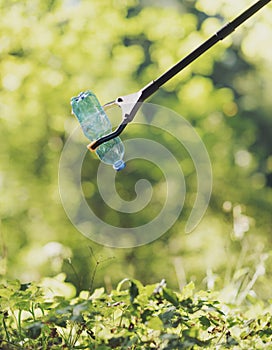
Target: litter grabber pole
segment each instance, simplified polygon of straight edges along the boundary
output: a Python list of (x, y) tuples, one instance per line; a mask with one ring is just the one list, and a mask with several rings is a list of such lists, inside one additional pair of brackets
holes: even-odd
[(171, 68), (155, 80), (151, 82), (142, 89), (135, 93), (117, 98), (115, 101), (110, 102), (103, 106), (106, 109), (118, 104), (122, 111), (122, 121), (116, 129), (115, 131), (91, 143), (88, 147), (89, 149), (94, 150), (103, 143), (117, 137), (124, 130), (128, 123), (132, 121), (141, 105), (145, 100), (153, 94), (164, 84), (199, 57), (217, 43), (225, 38), (229, 35), (239, 26), (263, 7), (268, 4), (271, 0), (260, 0), (246, 10), (232, 21), (228, 23), (202, 44)]

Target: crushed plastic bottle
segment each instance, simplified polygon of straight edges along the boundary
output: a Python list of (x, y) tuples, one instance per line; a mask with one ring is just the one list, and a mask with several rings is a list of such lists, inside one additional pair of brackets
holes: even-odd
[[(90, 141), (94, 141), (105, 135), (110, 133), (112, 130), (112, 126), (110, 121), (105, 112), (94, 93), (88, 90), (79, 94), (78, 96), (71, 99), (72, 111), (77, 118), (85, 135)], [(120, 138), (118, 137), (108, 141), (99, 146), (95, 151), (100, 160), (104, 163), (112, 165), (116, 171), (122, 170), (125, 166), (123, 159), (124, 153), (124, 146)]]

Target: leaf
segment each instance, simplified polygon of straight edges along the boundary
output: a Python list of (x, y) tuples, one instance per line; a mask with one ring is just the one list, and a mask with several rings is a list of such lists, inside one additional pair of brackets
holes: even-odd
[(89, 299), (93, 300), (98, 299), (103, 295), (105, 290), (104, 289), (103, 287), (101, 288), (96, 289), (92, 295), (91, 295)]
[(28, 337), (32, 339), (36, 339), (40, 336), (43, 325), (41, 322), (36, 322), (32, 324), (28, 326), (27, 326), (26, 330)]
[(8, 281), (8, 289), (9, 289), (14, 292), (17, 291), (19, 291), (21, 287), (21, 285), (19, 281), (20, 280), (11, 280), (13, 281)]
[(84, 303), (77, 304), (72, 307), (72, 311), (74, 316), (78, 316), (79, 315), (84, 311), (88, 310), (89, 308), (88, 302), (82, 302)]
[(136, 284), (132, 281), (131, 282), (129, 289), (130, 299), (131, 303), (133, 303), (135, 298), (139, 295), (139, 290)]
[(186, 324), (189, 318), (186, 316), (185, 315), (181, 316), (180, 311), (174, 307), (170, 307), (166, 312), (160, 314), (159, 316), (163, 323), (165, 328), (176, 328), (180, 325), (182, 324)]
[(195, 286), (193, 282), (190, 282), (190, 283), (183, 287), (182, 292), (181, 290), (181, 295), (183, 300), (186, 299), (188, 299), (192, 297), (193, 295), (194, 289), (195, 291)]
[(152, 318), (147, 322), (147, 326), (152, 329), (155, 330), (163, 330), (164, 326), (162, 320), (158, 317), (154, 317)]
[(165, 287), (164, 289), (163, 287), (163, 295), (164, 299), (165, 299), (175, 306), (178, 307), (179, 305), (179, 301), (177, 296), (172, 290)]
[(23, 283), (25, 284), (21, 284), (20, 289), (21, 291), (25, 291), (30, 288), (31, 284), (32, 283)]
[(66, 328), (67, 324), (67, 321), (70, 320), (70, 317), (62, 317), (60, 318), (54, 319), (55, 326), (56, 325), (60, 327), (65, 328)]
[(123, 338), (125, 337), (114, 337), (110, 339), (109, 340), (109, 344), (111, 348), (116, 348), (120, 346), (121, 346), (125, 339)]
[(144, 324), (149, 317), (150, 316), (153, 314), (153, 310), (151, 310), (146, 307), (145, 308), (141, 315), (141, 319)]
[(121, 280), (118, 284), (116, 288), (116, 291), (119, 292), (120, 292), (124, 284), (130, 281), (130, 279), (128, 278), (124, 278), (126, 279)]
[(228, 346), (232, 346), (239, 345), (239, 342), (235, 339), (232, 337), (230, 332), (227, 332), (226, 335), (226, 342)]
[(6, 299), (10, 298), (13, 293), (11, 290), (5, 287), (1, 287), (0, 285), (0, 297), (3, 298), (8, 298)]
[(79, 323), (83, 323), (84, 321), (84, 319), (82, 315), (73, 315), (70, 317), (70, 321), (73, 321)]
[(199, 319), (200, 323), (206, 328), (210, 327), (211, 323), (209, 319), (205, 316), (201, 316)]

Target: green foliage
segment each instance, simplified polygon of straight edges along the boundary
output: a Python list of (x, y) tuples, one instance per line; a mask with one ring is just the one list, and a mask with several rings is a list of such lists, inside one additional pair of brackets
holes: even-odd
[[(57, 293), (51, 298), (47, 297), (48, 288), (53, 289), (57, 280), (50, 279), (52, 285), (45, 288), (38, 284), (20, 285), (18, 280), (0, 285), (1, 304), (0, 325), (0, 345), (2, 349), (17, 349), (18, 346), (25, 349), (129, 349), (226, 349), (267, 349), (271, 348), (271, 308), (261, 305), (256, 313), (256, 305), (248, 303), (245, 310), (237, 309), (237, 306), (219, 302), (216, 295), (210, 292), (196, 292), (193, 283), (187, 284), (179, 294), (166, 287), (164, 279), (158, 284), (143, 286), (138, 280), (123, 280), (110, 294), (106, 294), (103, 288), (96, 289), (92, 294), (88, 291), (81, 291), (78, 297), (65, 297), (65, 293)], [(63, 291), (69, 290), (70, 285), (63, 281), (62, 286)], [(249, 318), (249, 311), (254, 308), (254, 316)]]

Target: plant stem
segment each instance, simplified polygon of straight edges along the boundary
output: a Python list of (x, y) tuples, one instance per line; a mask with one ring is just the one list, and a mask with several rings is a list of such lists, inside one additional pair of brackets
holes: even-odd
[(4, 317), (3, 319), (3, 326), (5, 331), (6, 337), (8, 342), (10, 342), (10, 338), (7, 327)]

